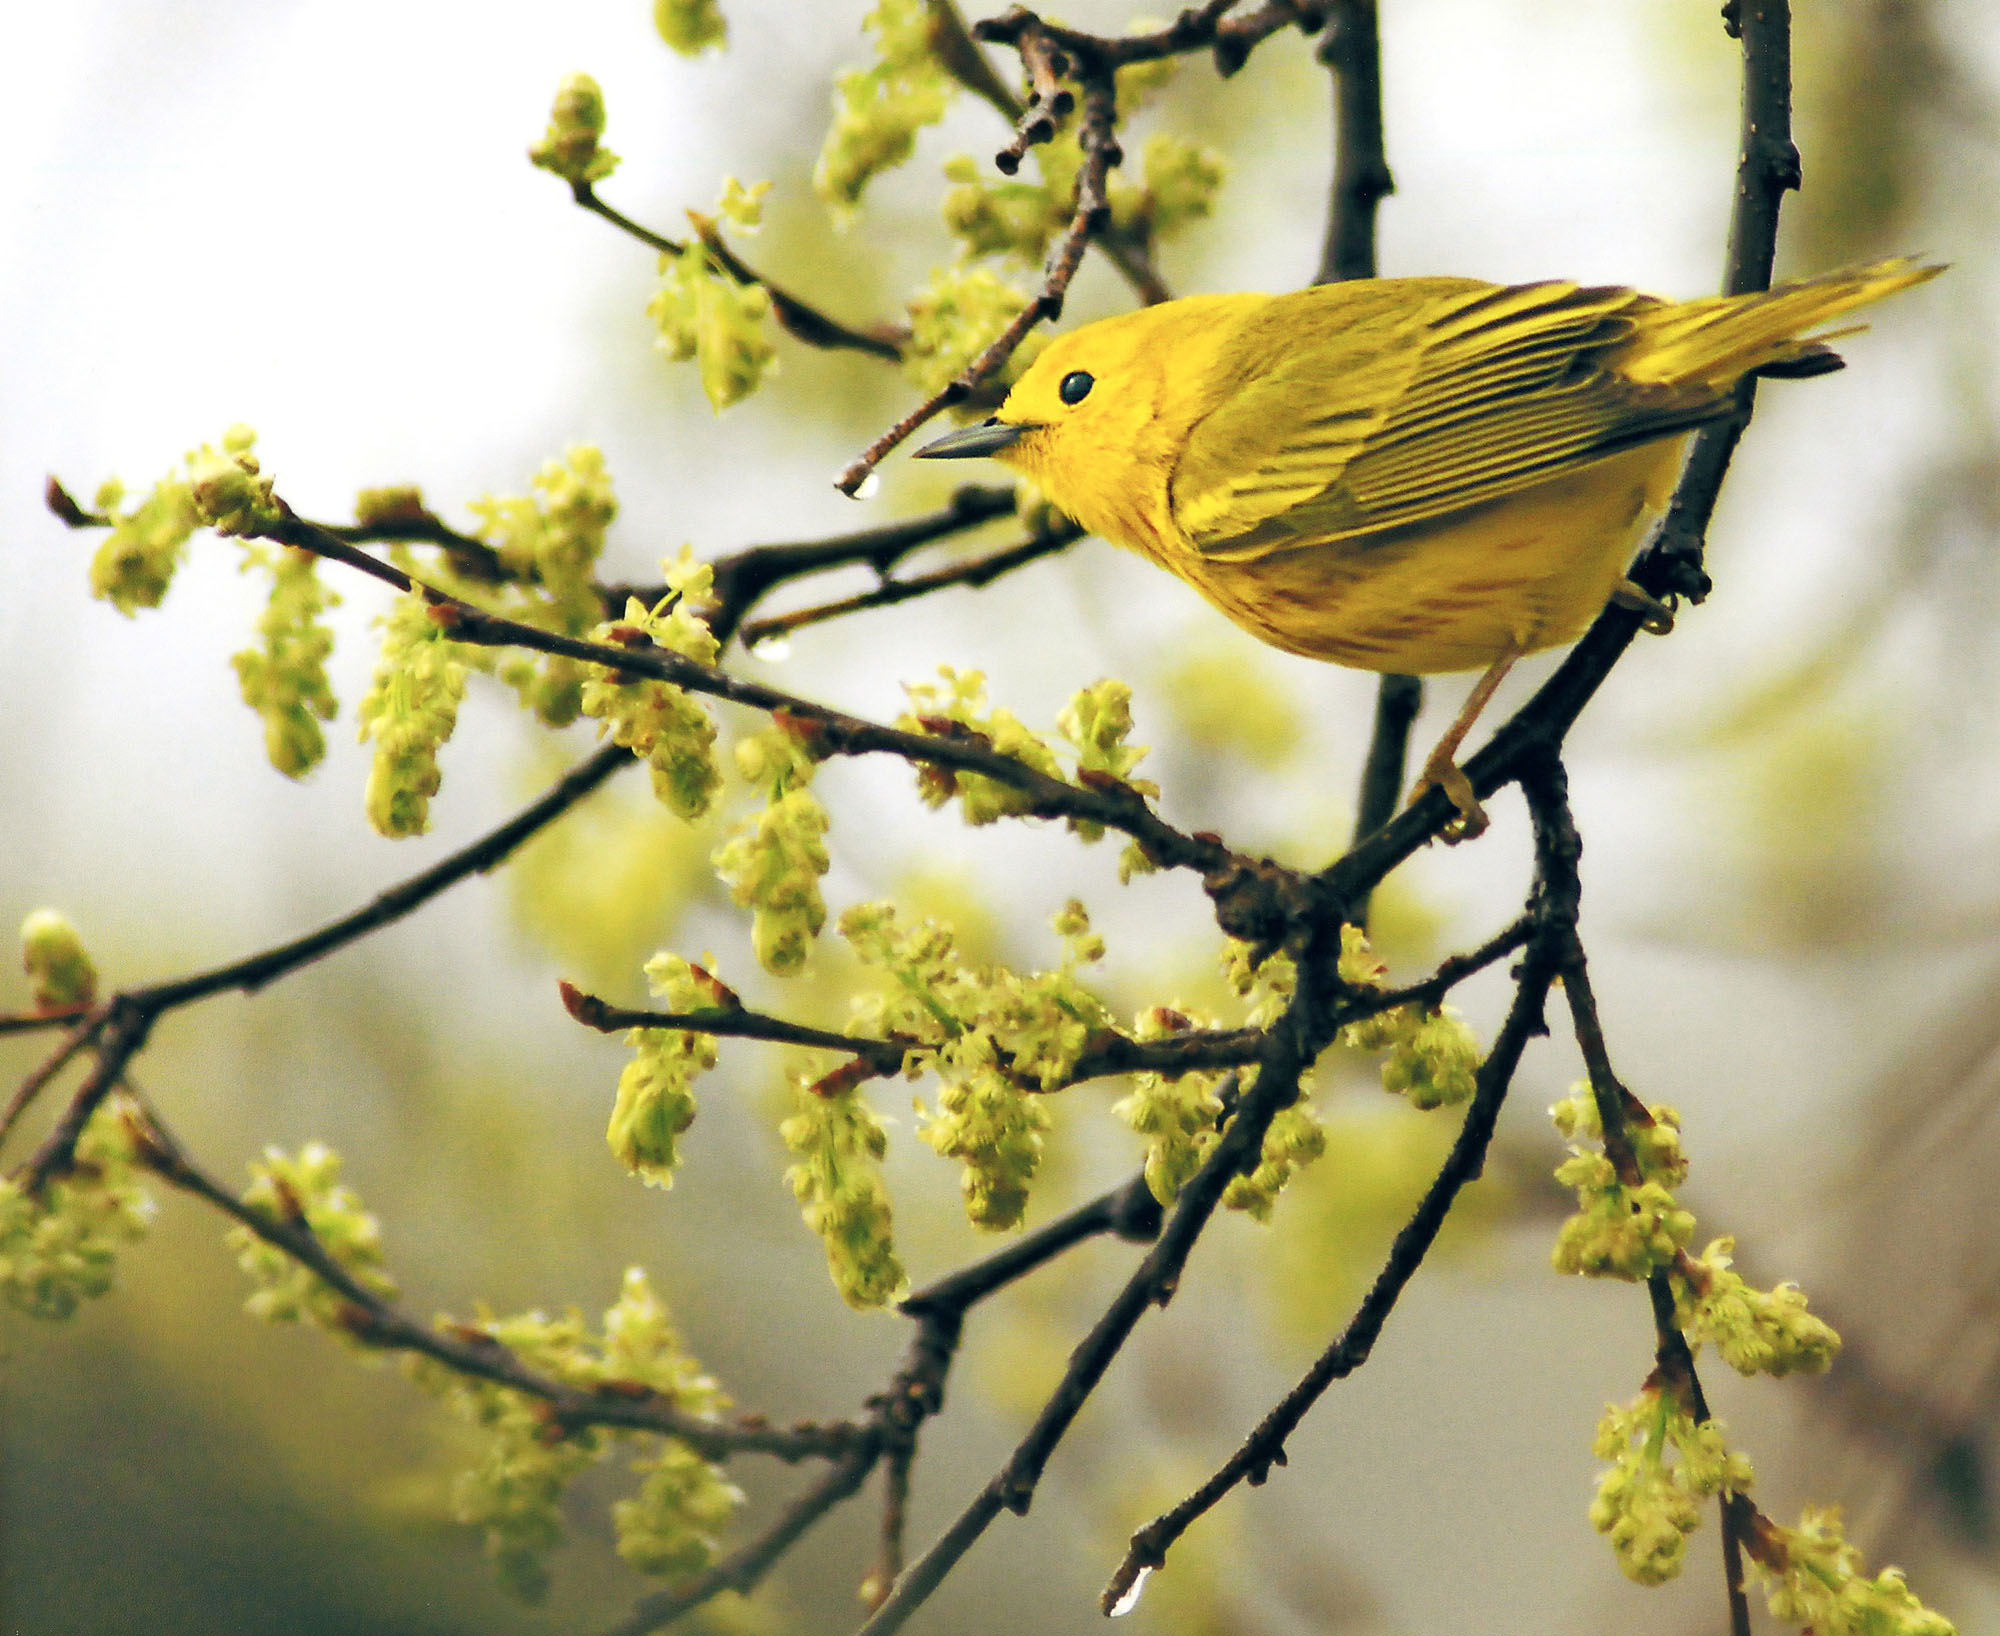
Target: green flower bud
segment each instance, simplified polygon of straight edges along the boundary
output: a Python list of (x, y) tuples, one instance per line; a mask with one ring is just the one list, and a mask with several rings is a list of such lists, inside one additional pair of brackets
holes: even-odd
[[(157, 484), (134, 510), (115, 516), (112, 529), (94, 555), (90, 569), (91, 592), (130, 617), (140, 608), (158, 607), (186, 550), (187, 542), (201, 522), (188, 482), (173, 476)], [(99, 507), (110, 512), (117, 502)]]
[(1417, 1017), (1408, 1032), (1396, 1042), (1381, 1068), (1384, 1087), (1393, 1094), (1406, 1095), (1414, 1107), (1428, 1110), (1469, 1100), (1475, 1089), (1480, 1056), (1476, 1036), (1451, 1007), (1440, 1007), (1435, 1013)]
[(851, 215), (872, 177), (909, 160), (918, 130), (943, 118), (957, 85), (930, 49), (931, 18), (925, 0), (879, 0), (862, 25), (877, 39), (878, 60), (870, 68), (843, 72), (836, 81), (835, 116), (813, 173), (815, 189), (841, 220)]
[[(905, 373), (925, 393), (939, 391), (961, 373), (1023, 311), (1028, 297), (987, 268), (947, 267), (934, 272), (928, 285), (908, 302), (911, 335), (903, 350)], [(1032, 334), (1013, 353), (992, 384), (998, 389), (1012, 384), (1047, 342), (1046, 334)]]
[(261, 646), (240, 651), (232, 657), (244, 701), (262, 717), (267, 755), (273, 766), (290, 778), (302, 778), (324, 758), (325, 738), (319, 723), (334, 719), (338, 707), (325, 666), (335, 638), (318, 616), (340, 598), (324, 588), (317, 575), (317, 559), (305, 552), (288, 549), (275, 553), (254, 545), (247, 552), (243, 568), (266, 568), (272, 579), (269, 602), (256, 623)]
[(1327, 1140), (1325, 1128), (1311, 1108), (1302, 1101), (1278, 1112), (1266, 1133), (1257, 1167), (1248, 1175), (1235, 1176), (1224, 1190), (1223, 1202), (1226, 1207), (1243, 1211), (1261, 1223), (1268, 1221), (1280, 1193), (1295, 1172), (1323, 1156)]
[(1900, 1570), (1891, 1568), (1869, 1578), (1859, 1551), (1845, 1540), (1839, 1508), (1805, 1507), (1798, 1529), (1771, 1526), (1751, 1556), (1751, 1572), (1763, 1583), (1773, 1616), (1822, 1636), (1956, 1636), (1956, 1626), (1921, 1603), (1909, 1589)]
[(1675, 1392), (1651, 1385), (1628, 1406), (1608, 1406), (1593, 1447), (1597, 1457), (1613, 1462), (1601, 1478), (1590, 1514), (1594, 1528), (1608, 1536), (1626, 1574), (1640, 1584), (1659, 1585), (1678, 1574), (1685, 1560), (1685, 1539), (1699, 1523), (1702, 1503), (1723, 1492), (1747, 1492), (1754, 1478), (1748, 1460), (1727, 1448), (1719, 1422), (1697, 1421)]
[(825, 920), (825, 906), (818, 883), (829, 867), (829, 856), (820, 838), (829, 826), (825, 810), (810, 790), (796, 787), (741, 824), (733, 838), (716, 851), (713, 861), (736, 903), (753, 910), (753, 943), (760, 963), (774, 975), (789, 975), (801, 969)]
[(240, 423), (226, 430), (220, 452), (205, 445), (189, 455), (187, 464), (189, 488), (199, 521), (223, 535), (256, 535), (266, 533), (280, 524), (282, 514), (274, 498), (272, 479), (261, 475), (259, 464), (251, 451), (256, 433)]
[(114, 1283), (119, 1245), (144, 1237), (154, 1210), (153, 1202), (136, 1182), (131, 1140), (125, 1124), (132, 1107), (126, 1097), (112, 1096), (99, 1106), (79, 1137), (73, 1166), (32, 1195), (15, 1179), (0, 1177), (0, 1302), (30, 1317), (59, 1321), (73, 1315), (82, 1302), (104, 1295)]
[(963, 1034), (940, 1050), (936, 1065), (943, 1080), (935, 1111), (921, 1123), (918, 1135), (941, 1156), (962, 1161), (961, 1185), (972, 1224), (992, 1231), (1018, 1226), (1027, 1205), (1030, 1185), (1039, 1167), (1049, 1116), (1039, 1097), (1029, 1095), (999, 1069), (993, 1036), (984, 1032)]
[(601, 89), (591, 76), (574, 72), (562, 80), (552, 106), (549, 126), (542, 139), (528, 151), (532, 163), (574, 184), (588, 185), (608, 177), (619, 163), (618, 156), (599, 145), (606, 126), (606, 112)]
[(715, 212), (746, 232), (754, 232), (761, 226), (765, 198), (774, 184), (769, 180), (761, 180), (746, 186), (733, 175), (725, 177), (722, 191)]
[(786, 1180), (802, 1207), (806, 1225), (823, 1240), (834, 1285), (849, 1305), (859, 1309), (879, 1308), (900, 1296), (907, 1281), (894, 1249), (890, 1204), (879, 1166), (886, 1151), (886, 1129), (857, 1091), (822, 1097), (808, 1088), (816, 1076), (805, 1070), (794, 1075), (794, 1112), (781, 1124), (780, 1135), (797, 1161), (786, 1170)]
[(694, 56), (708, 49), (721, 49), (727, 42), (727, 25), (715, 0), (654, 0), (653, 15), (656, 30), (668, 46), (682, 55)]
[[(350, 1189), (339, 1181), (342, 1163), (338, 1154), (320, 1142), (309, 1142), (294, 1156), (269, 1146), (262, 1161), (250, 1164), (252, 1180), (242, 1197), (245, 1204), (274, 1221), (302, 1221), (324, 1248), (358, 1283), (385, 1298), (394, 1296), (396, 1285), (386, 1271), (379, 1224)], [(245, 1307), (252, 1316), (274, 1323), (312, 1323), (354, 1344), (357, 1338), (347, 1321), (348, 1299), (314, 1273), (245, 1227), (234, 1227), (226, 1236), (254, 1290)]]
[(445, 639), (420, 592), (403, 595), (381, 621), (384, 637), (371, 685), (356, 711), (361, 741), (376, 745), (364, 801), (369, 820), (378, 833), (393, 839), (422, 834), (429, 829), (429, 801), (441, 785), (436, 753), (453, 733), (465, 686), (466, 665), (460, 646)]
[(431, 517), (420, 487), (413, 485), (394, 485), (359, 490), (354, 507), (356, 525), (366, 528), (381, 528), (421, 521)]
[(618, 1554), (640, 1572), (682, 1581), (708, 1568), (716, 1553), (719, 1536), (743, 1501), (743, 1493), (728, 1481), (720, 1468), (678, 1441), (662, 1440), (655, 1456), (635, 1463), (643, 1479), (638, 1496), (613, 1503), (612, 1512)]
[[(984, 737), (991, 747), (1055, 779), (1063, 775), (1053, 750), (1005, 708), (988, 709), (983, 673), (939, 667), (943, 684), (905, 684), (913, 709), (899, 717), (896, 725), (907, 732), (940, 732), (940, 723), (951, 723)], [(981, 774), (925, 765), (918, 770), (919, 792), (928, 805), (938, 806), (957, 796), (966, 822), (979, 827), (1001, 817), (1032, 810), (1033, 798)]]
[[(695, 1118), (694, 1080), (717, 1062), (717, 1046), (712, 1035), (672, 1029), (641, 1028), (626, 1035), (635, 1055), (622, 1072), (606, 1137), (613, 1152), (626, 1167), (651, 1186), (671, 1187), (678, 1156), (677, 1140)], [(712, 1009), (714, 996), (696, 979), (693, 966), (677, 955), (661, 954), (647, 964), (646, 973), (652, 991), (675, 1013)]]
[(1768, 1292), (1750, 1287), (1730, 1264), (1735, 1240), (1724, 1236), (1711, 1242), (1688, 1274), (1676, 1280), (1679, 1320), (1693, 1343), (1712, 1342), (1727, 1363), (1744, 1375), (1763, 1373), (1781, 1377), (1793, 1372), (1825, 1373), (1840, 1349), (1840, 1338), (1832, 1328), (1806, 1310), (1806, 1296), (1795, 1284), (1785, 1283)]
[(770, 295), (761, 285), (741, 283), (717, 263), (705, 245), (696, 239), (678, 252), (661, 255), (662, 283), (646, 309), (658, 328), (656, 346), (676, 360), (696, 359), (704, 393), (718, 413), (753, 393), (776, 365), (776, 350), (765, 324), (771, 313)]
[(33, 1004), (37, 1010), (48, 1011), (88, 1005), (95, 1001), (98, 983), (97, 973), (76, 929), (58, 910), (42, 909), (28, 914), (20, 929), (23, 968), (30, 979)]

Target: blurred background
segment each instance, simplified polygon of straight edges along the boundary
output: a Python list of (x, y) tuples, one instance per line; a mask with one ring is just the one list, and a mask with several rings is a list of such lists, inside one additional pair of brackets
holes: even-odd
[[(837, 233), (809, 185), (836, 67), (867, 60), (860, 0), (727, 0), (729, 53), (688, 62), (661, 46), (643, 3), (76, 0), (9, 19), (0, 115), (0, 921), (52, 904), (74, 917), (113, 986), (231, 959), (329, 919), (493, 826), (589, 748), (588, 726), (557, 745), (475, 678), (427, 839), (390, 844), (367, 830), (350, 713), (307, 783), (273, 776), (228, 664), (260, 608), (234, 545), (201, 536), (164, 609), (130, 622), (87, 594), (90, 550), (40, 508), (50, 472), (86, 499), (114, 473), (136, 493), (237, 420), (300, 512), (339, 520), (360, 487), (414, 481), (450, 522), (575, 442), (603, 447), (622, 502), (604, 572), (644, 580), (664, 554), (819, 536), (938, 504), (963, 472), (890, 460), (872, 502), (844, 501), (830, 475), (915, 395), (878, 362), (781, 344), (781, 374), (724, 418), (650, 342), (654, 256), (578, 210), (526, 157), (561, 75), (582, 68), (606, 90), (615, 205), (670, 233), (730, 175), (776, 183), (749, 260), (855, 323), (887, 316), (954, 248), (935, 216), (943, 159), (997, 148), (1006, 132), (969, 98)], [(1952, 273), (1873, 312), (1841, 376), (1765, 390), (1710, 539), (1716, 595), (1628, 655), (1571, 740), (1592, 965), (1620, 1072), (1642, 1097), (1683, 1110), (1701, 1238), (1732, 1231), (1753, 1279), (1799, 1278), (1850, 1345), (1829, 1383), (1707, 1381), (1773, 1515), (1840, 1500), (1875, 1562), (1898, 1561), (1963, 1631), (2000, 1628), (1987, 1431), (2000, 1391), (2000, 414), (1999, 19), (1981, 0), (1803, 0), (1795, 7), (1805, 192), (1786, 208), (1780, 275), (1905, 252), (1951, 261)], [(137, 1077), (203, 1163), (231, 1180), (269, 1143), (331, 1142), (374, 1211), (413, 1310), (604, 1309), (628, 1264), (647, 1266), (694, 1352), (742, 1405), (782, 1419), (849, 1414), (895, 1367), (906, 1325), (845, 1310), (782, 1182), (780, 1056), (726, 1046), (671, 1194), (626, 1178), (601, 1140), (623, 1049), (562, 1015), (558, 976), (634, 1000), (651, 951), (704, 952), (752, 998), (837, 1026), (851, 969), (831, 947), (789, 988), (763, 981), (705, 863), (733, 816), (682, 827), (624, 778), (504, 871), (251, 1000), (228, 996), (163, 1023)], [(647, 1589), (609, 1550), (616, 1461), (580, 1486), (544, 1608), (508, 1602), (447, 1500), (469, 1436), (390, 1368), (365, 1368), (323, 1336), (255, 1324), (214, 1214), (171, 1196), (109, 1297), (62, 1326), (5, 1322), (0, 1625), (24, 1633), (584, 1631)], [(1595, 1418), (1651, 1367), (1644, 1297), (1549, 1273), (1559, 1143), (1542, 1112), (1578, 1073), (1564, 1040), (1530, 1049), (1488, 1178), (1361, 1373), (1326, 1398), (1267, 1487), (1239, 1494), (1184, 1541), (1129, 1623), (1135, 1632), (1697, 1632), (1723, 1624), (1713, 1519), (1674, 1587), (1632, 1587), (1587, 1525)], [(1381, 212), (1382, 270), (1618, 282), (1683, 296), (1715, 287), (1734, 175), (1737, 60), (1710, 0), (1404, 0), (1383, 9), (1388, 147), (1399, 190)], [(1214, 1466), (1336, 1328), (1448, 1135), (1335, 1061), (1319, 1080), (1333, 1148), (1262, 1227), (1222, 1222), (1057, 1456), (1031, 1517), (998, 1524), (913, 1629), (1083, 1631), (1124, 1536)], [(1345, 836), (1374, 681), (1264, 651), (1147, 565), (1091, 542), (996, 584), (809, 630), (746, 665), (814, 697), (883, 717), (942, 662), (985, 670), (995, 699), (1037, 726), (1101, 675), (1127, 679), (1168, 818), (1309, 865)], [(907, 768), (828, 766), (832, 909), (891, 893), (954, 921), (972, 950), (1032, 969), (1057, 957), (1047, 917), (1078, 894), (1110, 942), (1102, 985), (1114, 1009), (1219, 995), (1207, 904), (1185, 878), (1116, 885), (1115, 850), (1023, 824), (975, 833), (916, 802)], [(1175, 291), (1299, 286), (1316, 266), (1329, 167), (1327, 75), (1286, 35), (1227, 84), (1193, 61), (1145, 118), (1223, 149), (1233, 170), (1217, 212), (1161, 257)], [(919, 1549), (991, 1473), (1134, 1253), (1099, 1245), (981, 1310), (917, 1470), (911, 1540)], [(1509, 798), (1481, 845), (1415, 858), (1383, 894), (1382, 948), (1402, 974), (1501, 925), (1527, 882), (1526, 824)], [(837, 1512), (721, 1630), (842, 1630), (872, 1555), (873, 1501)], [(916, 1144), (904, 1087), (880, 1087), (901, 1249), (919, 1283), (992, 1247), (964, 1225), (953, 1169)], [(1098, 1084), (1064, 1097), (1034, 1220), (1129, 1173), (1139, 1151)], [(377, 588), (345, 577), (334, 680), (348, 710), (366, 685)], [(746, 1462), (747, 1527), (772, 1514), (802, 1474)], [(1069, 312), (1097, 317), (1129, 297), (1093, 264)], [(1490, 978), (1459, 1002), (1489, 1038), (1506, 986)], [(1439, 732), (1466, 684), (1434, 683), (1418, 739)], [(1070, 0), (1068, 21), (1121, 29), (1126, 5)], [(1491, 721), (1548, 672), (1524, 664)], [(0, 1041), (10, 1080), (42, 1046)]]

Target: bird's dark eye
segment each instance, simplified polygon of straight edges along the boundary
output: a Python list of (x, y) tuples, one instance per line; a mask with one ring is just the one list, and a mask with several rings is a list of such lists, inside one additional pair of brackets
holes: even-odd
[(1058, 388), (1059, 397), (1064, 404), (1073, 406), (1083, 400), (1095, 385), (1093, 375), (1083, 371), (1073, 371), (1063, 377)]

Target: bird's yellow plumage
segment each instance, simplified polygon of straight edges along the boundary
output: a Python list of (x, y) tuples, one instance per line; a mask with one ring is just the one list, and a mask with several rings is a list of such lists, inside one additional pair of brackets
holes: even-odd
[(1934, 275), (1939, 268), (1894, 260), (1748, 294), (1675, 303), (1623, 288), (1554, 282), (1505, 287), (1457, 277), (1362, 280), (1273, 295), (1193, 296), (1088, 325), (1053, 342), (1014, 386), (996, 416), (919, 451), (931, 458), (989, 454), (1020, 470), (1078, 523), (1176, 573), (1252, 634), (1284, 650), (1376, 671), (1432, 673), (1492, 666), (1576, 638), (1604, 606), (1670, 491), (1690, 431), (1734, 412), (1735, 387), (1750, 373), (1814, 374), (1840, 363), (1811, 333), (1839, 316)]

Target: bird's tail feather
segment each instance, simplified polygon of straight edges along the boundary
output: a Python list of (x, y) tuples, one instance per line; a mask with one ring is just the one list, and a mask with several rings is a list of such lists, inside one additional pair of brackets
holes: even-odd
[(1861, 325), (1810, 337), (1807, 333), (1843, 314), (1935, 276), (1944, 269), (1905, 258), (1834, 272), (1749, 294), (1709, 298), (1665, 306), (1643, 317), (1619, 364), (1621, 374), (1636, 381), (1666, 385), (1705, 383), (1725, 387), (1747, 373), (1797, 375), (1823, 372), (1841, 365), (1823, 343), (1834, 336), (1852, 334)]

